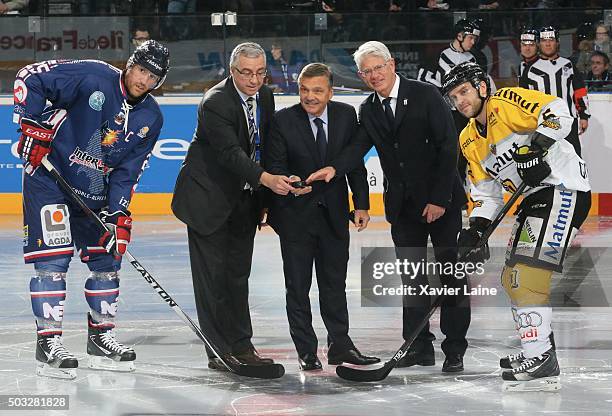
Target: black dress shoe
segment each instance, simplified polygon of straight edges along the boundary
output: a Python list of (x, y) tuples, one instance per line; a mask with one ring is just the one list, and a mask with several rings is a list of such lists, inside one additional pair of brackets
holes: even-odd
[(374, 364), (380, 362), (380, 359), (376, 357), (368, 356), (363, 355), (356, 347), (337, 354), (332, 353), (328, 353), (328, 364), (333, 365), (339, 365), (344, 362), (353, 364), (358, 365), (369, 365)]
[(298, 360), (300, 370), (305, 371), (322, 370), (322, 365), (320, 361), (315, 353), (306, 353), (308, 354), (299, 355)]
[(456, 372), (460, 372), (464, 370), (463, 360), (463, 356), (460, 354), (449, 354), (446, 358), (443, 364), (442, 372), (450, 372), (448, 373)]
[(418, 346), (413, 349), (409, 349), (409, 350), (404, 357), (402, 357), (396, 366), (397, 368), (406, 367), (410, 367), (415, 365), (426, 366), (431, 366), (435, 365), (435, 355), (432, 343), (427, 344)]
[(257, 351), (253, 348), (239, 353), (234, 354), (235, 358), (239, 360), (241, 363), (251, 365), (269, 365), (274, 363), (273, 359), (265, 358), (261, 357)]

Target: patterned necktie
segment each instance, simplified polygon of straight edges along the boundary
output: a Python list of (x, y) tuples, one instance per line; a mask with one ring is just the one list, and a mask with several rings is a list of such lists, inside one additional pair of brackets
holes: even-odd
[(248, 117), (249, 145), (250, 143), (250, 159), (258, 163), (259, 163), (260, 159), (259, 148), (259, 136), (257, 132), (255, 120), (253, 112), (253, 104), (254, 98), (250, 96), (246, 101)]
[(390, 104), (391, 100), (391, 97), (388, 97), (383, 100), (383, 108), (384, 106), (386, 120), (389, 128), (389, 131), (393, 132), (394, 130), (394, 120), (395, 122), (393, 111)]
[(321, 165), (325, 164), (327, 148), (327, 141), (325, 131), (323, 127), (323, 121), (319, 118), (315, 118), (314, 121), (315, 125), (317, 126), (316, 143), (320, 158)]

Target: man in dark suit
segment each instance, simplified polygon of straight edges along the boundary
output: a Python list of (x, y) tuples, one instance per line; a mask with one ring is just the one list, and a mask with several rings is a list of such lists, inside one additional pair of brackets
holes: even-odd
[[(273, 93), (262, 84), (266, 73), (265, 51), (257, 44), (248, 42), (238, 45), (233, 51), (230, 58), (231, 75), (206, 93), (198, 107), (198, 126), (177, 180), (172, 203), (173, 213), (188, 226), (189, 249), (195, 298), (200, 325), (211, 337), (228, 360), (254, 365), (272, 363), (270, 359), (261, 358), (251, 343), (252, 331), (248, 301), (248, 280), (250, 273), (255, 232), (262, 213), (262, 185), (281, 195), (287, 194), (292, 188), (287, 177), (266, 172), (260, 162), (264, 142), (274, 110)], [(224, 370), (225, 366), (208, 350), (210, 369)]]
[[(456, 168), (458, 145), (453, 119), (437, 88), (429, 84), (405, 78), (395, 73), (395, 63), (387, 47), (380, 42), (370, 41), (360, 46), (354, 55), (361, 79), (374, 91), (360, 106), (360, 130), (354, 141), (326, 167), (310, 176), (306, 182), (323, 179), (328, 181), (354, 168), (373, 145), (377, 149), (385, 177), (384, 194), (386, 219), (391, 223), (391, 231), (398, 258), (418, 262), (426, 258), (427, 237), (431, 237), (436, 259), (439, 263), (457, 262), (457, 235), (461, 228), (461, 208), (466, 199)], [(446, 356), (443, 366), (445, 372), (463, 371), (463, 356), (467, 347), (466, 335), (470, 321), (469, 299), (464, 296), (446, 297), (441, 309), (441, 330), (446, 336), (442, 348)], [(434, 338), (427, 323), (398, 366), (435, 365), (435, 358), (432, 342)], [(403, 336), (406, 340), (424, 319), (429, 307), (430, 297), (406, 296), (403, 310)], [(418, 288), (420, 284), (427, 284), (426, 276), (421, 274), (415, 277), (402, 276), (403, 284)], [(466, 280), (442, 275), (443, 284), (455, 288), (467, 287)]]
[[(379, 362), (379, 358), (363, 356), (348, 336), (349, 326), (345, 284), (349, 254), (349, 210), (347, 181), (343, 175), (330, 183), (317, 183), (313, 187), (297, 188), (288, 196), (274, 196), (268, 220), (280, 238), (286, 289), (287, 312), (291, 335), (297, 351), (300, 368), (305, 371), (320, 370), (322, 366), (317, 356), (317, 338), (313, 328), (309, 296), (312, 279), (313, 261), (316, 269), (321, 315), (328, 332), (328, 364), (339, 364), (346, 362), (363, 365)], [(346, 104), (331, 101), (333, 80), (331, 70), (325, 64), (313, 63), (303, 68), (298, 79), (300, 103), (275, 113), (266, 150), (266, 165), (271, 173), (287, 176), (295, 183), (334, 159), (353, 138), (357, 128), (357, 119), (354, 108)], [(355, 209), (355, 223), (361, 232), (368, 224), (369, 195), (367, 174), (363, 161), (345, 175), (352, 189)]]

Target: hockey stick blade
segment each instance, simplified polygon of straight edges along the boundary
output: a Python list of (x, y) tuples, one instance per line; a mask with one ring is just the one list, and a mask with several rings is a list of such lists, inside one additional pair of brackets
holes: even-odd
[(425, 317), (413, 331), (408, 338), (390, 360), (385, 363), (382, 368), (372, 369), (358, 369), (341, 365), (336, 368), (336, 373), (340, 378), (351, 381), (366, 382), (381, 381), (386, 378), (389, 374), (397, 365), (401, 359), (405, 356), (413, 342), (429, 320), (437, 308), (443, 302), (444, 294), (436, 298)]
[[(283, 377), (285, 371), (283, 366), (279, 364), (274, 364), (257, 366), (244, 364), (237, 365), (223, 359), (219, 349), (201, 330), (198, 325), (194, 322), (162, 287), (155, 279), (134, 257), (127, 249), (125, 256), (133, 267), (134, 267), (159, 295), (191, 329), (200, 339), (215, 355), (231, 373), (246, 377), (266, 379), (271, 379)], [(50, 161), (46, 157), (42, 159), (42, 164), (45, 168), (53, 177), (59, 185), (83, 211), (83, 212), (95, 222), (101, 230), (106, 230), (106, 227), (100, 218), (86, 205), (72, 188), (68, 182), (63, 178)]]
[[(351, 381), (362, 382), (372, 382), (384, 380), (403, 358), (414, 341), (431, 317), (437, 308), (441, 304), (444, 299), (444, 294), (438, 297), (430, 307), (429, 311), (425, 317), (413, 331), (409, 337), (395, 354), (392, 359), (388, 361), (380, 368), (368, 370), (368, 369), (363, 370), (341, 365), (336, 368), (336, 373), (340, 378)], [(517, 200), (527, 187), (523, 182), (499, 211), (496, 216), (488, 227), (484, 232), (476, 247), (482, 247), (487, 241)]]

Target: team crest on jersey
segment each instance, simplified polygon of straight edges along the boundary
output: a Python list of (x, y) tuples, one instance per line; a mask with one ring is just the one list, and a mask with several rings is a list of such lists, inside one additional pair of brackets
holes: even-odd
[(89, 100), (89, 105), (93, 110), (97, 111), (101, 111), (104, 103), (105, 101), (105, 96), (103, 92), (99, 91), (95, 91), (90, 95)]
[(101, 141), (101, 145), (107, 147), (113, 146), (117, 141), (118, 139), (118, 133), (121, 131), (116, 130), (106, 129), (102, 131), (103, 135), (103, 137)]
[(114, 116), (114, 122), (119, 125), (123, 125), (125, 121), (125, 115), (122, 110), (121, 112), (120, 112)]
[[(497, 119), (495, 115), (495, 113), (491, 112), (488, 117), (488, 126), (489, 128), (493, 126), (497, 123)], [(496, 110), (498, 110), (497, 108)]]
[(26, 100), (28, 92), (27, 86), (26, 85), (24, 81), (20, 79), (16, 79), (14, 83), (14, 102), (20, 104), (24, 104)]
[(561, 127), (560, 118), (550, 111), (550, 109), (548, 109), (544, 112), (543, 116), (544, 120), (541, 124), (542, 126), (550, 128), (556, 130), (560, 130)]
[(101, 146), (108, 147), (113, 146), (117, 142), (119, 133), (122, 131), (118, 130), (114, 130), (109, 127), (109, 122), (105, 121), (102, 126), (100, 130), (101, 140)]
[(64, 246), (72, 243), (70, 228), (69, 213), (67, 206), (64, 204), (50, 204), (42, 207), (40, 212), (44, 242), (48, 247)]
[(141, 128), (137, 134), (137, 136), (144, 139), (149, 131), (149, 127), (147, 126), (145, 126)]
[(497, 155), (497, 148), (495, 144), (491, 144), (490, 147), (490, 151), (493, 155)]

